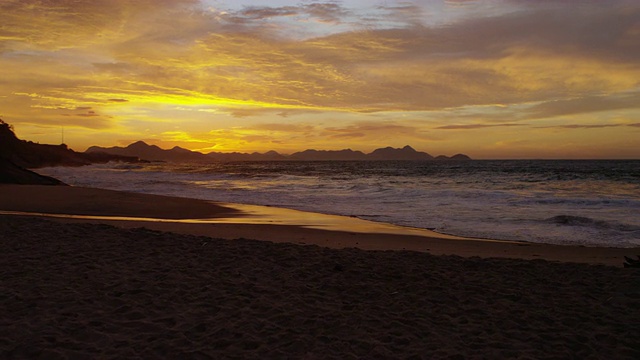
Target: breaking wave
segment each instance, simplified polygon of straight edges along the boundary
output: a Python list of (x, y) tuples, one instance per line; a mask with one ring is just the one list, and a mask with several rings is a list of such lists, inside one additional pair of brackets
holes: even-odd
[(567, 215), (558, 215), (545, 220), (546, 222), (562, 226), (579, 226), (607, 230), (614, 230), (624, 232), (640, 232), (640, 226), (638, 226), (612, 221), (597, 220), (592, 218), (586, 217)]

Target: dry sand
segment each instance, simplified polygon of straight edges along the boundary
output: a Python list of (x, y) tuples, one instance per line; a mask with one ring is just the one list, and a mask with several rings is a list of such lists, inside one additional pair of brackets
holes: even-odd
[[(48, 220), (34, 217), (1, 215), (0, 220), (0, 359), (180, 358), (185, 359), (260, 358), (342, 359), (355, 358), (497, 359), (501, 358), (556, 359), (640, 359), (640, 270), (607, 266), (540, 260), (500, 259), (493, 256), (571, 259), (571, 253), (581, 253), (573, 259), (591, 263), (617, 255), (613, 251), (602, 257), (578, 247), (560, 247), (500, 242), (457, 240), (411, 235), (330, 231), (285, 225), (245, 224), (198, 224), (163, 222), (110, 222), (119, 226), (87, 223), (98, 220)], [(242, 216), (235, 210), (207, 202), (64, 187), (0, 187), (0, 210), (119, 215), (182, 218)], [(366, 249), (416, 248), (436, 253), (459, 253), (466, 256), (436, 256), (423, 252), (349, 249), (354, 244)], [(284, 241), (226, 240), (187, 234), (201, 232), (207, 235), (223, 234)], [(129, 227), (163, 227), (176, 233)], [(285, 241), (316, 243), (324, 246), (290, 244)], [(625, 249), (624, 254), (635, 254), (638, 249)], [(50, 202), (53, 197), (60, 199), (57, 205)]]
[(639, 271), (634, 269), (553, 262), (435, 256), (420, 252), (345, 250), (260, 241), (240, 240), (232, 241), (138, 229), (126, 229), (94, 224), (64, 224), (36, 218), (0, 216), (2, 316), (0, 322), (0, 359), (174, 358), (178, 359), (263, 358), (339, 359), (360, 358), (492, 359), (513, 358), (540, 359), (638, 359), (640, 355)]

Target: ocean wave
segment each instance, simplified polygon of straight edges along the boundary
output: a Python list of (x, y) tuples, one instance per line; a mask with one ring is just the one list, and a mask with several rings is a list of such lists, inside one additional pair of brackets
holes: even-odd
[(612, 195), (607, 198), (602, 198), (598, 197), (590, 198), (560, 197), (528, 198), (527, 199), (515, 198), (513, 205), (536, 205), (559, 206), (569, 206), (576, 207), (580, 206), (595, 207), (603, 206), (608, 207), (614, 206), (615, 207), (640, 209), (640, 201), (626, 198), (617, 198)]
[(612, 230), (624, 232), (640, 232), (640, 226), (611, 221), (599, 220), (587, 217), (568, 215), (558, 215), (544, 220), (545, 222), (562, 226), (577, 226), (588, 227), (603, 230)]

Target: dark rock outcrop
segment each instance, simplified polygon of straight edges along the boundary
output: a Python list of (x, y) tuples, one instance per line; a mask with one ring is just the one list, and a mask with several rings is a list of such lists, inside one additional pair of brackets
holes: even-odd
[(135, 157), (117, 156), (105, 154), (91, 154), (75, 152), (64, 144), (56, 145), (37, 144), (30, 141), (21, 140), (17, 138), (10, 125), (0, 119), (0, 158), (3, 158), (20, 167), (25, 168), (37, 168), (49, 166), (80, 166), (95, 163), (105, 163), (110, 161), (137, 162), (139, 158)]
[(0, 119), (0, 183), (21, 184), (60, 185), (64, 185), (60, 180), (41, 175), (27, 169), (51, 166), (79, 166), (94, 163), (105, 163), (111, 161), (137, 162), (138, 158), (130, 157), (124, 157), (105, 154), (88, 154), (75, 152), (63, 144), (59, 145), (44, 145), (18, 139), (11, 126)]
[(18, 166), (6, 159), (0, 158), (0, 184), (46, 185), (65, 185), (64, 183), (52, 177), (44, 176)]

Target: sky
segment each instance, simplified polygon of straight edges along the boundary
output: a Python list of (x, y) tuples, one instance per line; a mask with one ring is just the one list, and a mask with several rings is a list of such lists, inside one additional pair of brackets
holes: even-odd
[(265, 152), (272, 149), (285, 154), (306, 149), (335, 150), (350, 148), (367, 152), (380, 147), (408, 145), (434, 155), (464, 153), (476, 159), (583, 158), (640, 158), (640, 3), (636, 0), (493, 0), (339, 1), (105, 0), (0, 0), (0, 118), (13, 125), (18, 137), (40, 143), (65, 144), (81, 152), (90, 146), (124, 146), (139, 140), (165, 148), (180, 147), (203, 152)]

